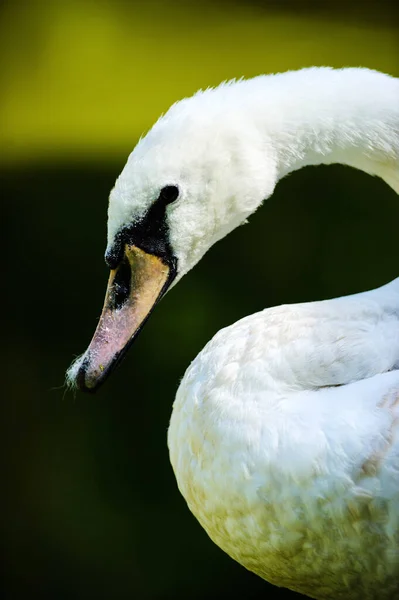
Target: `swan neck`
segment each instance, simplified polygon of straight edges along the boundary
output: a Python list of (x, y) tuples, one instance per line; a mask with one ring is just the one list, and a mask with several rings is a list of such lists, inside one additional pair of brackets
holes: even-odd
[(279, 85), (272, 86), (268, 94), (266, 111), (269, 128), (269, 139), (275, 152), (278, 179), (307, 165), (341, 163), (381, 177), (399, 194), (399, 80), (384, 74), (366, 69), (311, 69), (274, 76), (279, 79)]

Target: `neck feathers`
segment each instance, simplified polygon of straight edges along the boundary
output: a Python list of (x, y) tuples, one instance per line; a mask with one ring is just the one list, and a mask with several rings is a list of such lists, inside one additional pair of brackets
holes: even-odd
[[(279, 178), (306, 165), (341, 163), (360, 169), (370, 174), (382, 177), (399, 194), (399, 79), (369, 69), (351, 68), (336, 70), (325, 68), (312, 68), (270, 77), (270, 90), (266, 102), (267, 115), (263, 125), (268, 131), (270, 141), (275, 147)], [(274, 117), (270, 120), (270, 111)], [(267, 84), (264, 91), (267, 95)]]
[(382, 177), (399, 194), (399, 79), (379, 72), (363, 68), (350, 68), (338, 69), (313, 67), (279, 74), (262, 76), (222, 86), (208, 92), (219, 94), (220, 105), (227, 104), (245, 112), (244, 122), (250, 120), (263, 137), (268, 159), (274, 154), (277, 170), (277, 179), (308, 165), (340, 163), (360, 169), (370, 174)]

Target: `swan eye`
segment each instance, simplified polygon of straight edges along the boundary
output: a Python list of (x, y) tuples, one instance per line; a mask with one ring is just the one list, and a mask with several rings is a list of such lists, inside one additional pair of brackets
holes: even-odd
[(178, 198), (179, 194), (179, 189), (177, 186), (173, 185), (168, 185), (162, 188), (159, 197), (160, 201), (161, 200), (166, 204), (172, 203), (173, 202)]

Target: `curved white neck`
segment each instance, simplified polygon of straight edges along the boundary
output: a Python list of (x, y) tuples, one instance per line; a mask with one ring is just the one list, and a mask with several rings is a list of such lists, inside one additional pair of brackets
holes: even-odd
[[(379, 72), (355, 68), (335, 70), (328, 68), (312, 68), (266, 77), (263, 85), (258, 87), (258, 93), (252, 95), (253, 111), (257, 127), (265, 133), (269, 144), (275, 155), (278, 179), (306, 165), (329, 164), (335, 163), (346, 164), (382, 178), (399, 194), (399, 80)], [(258, 78), (243, 83), (250, 87), (261, 83)], [(260, 94), (260, 87), (264, 87), (264, 93)]]
[(323, 67), (306, 69), (223, 84), (216, 88), (206, 90), (173, 105), (140, 142), (129, 159), (110, 196), (108, 231), (109, 248), (117, 231), (125, 225), (141, 218), (153, 203), (163, 185), (176, 181), (182, 188), (182, 198), (167, 211), (169, 241), (179, 265), (179, 271), (174, 284), (198, 262), (210, 247), (244, 222), (272, 194), (279, 179), (307, 165), (339, 163), (357, 168), (382, 178), (399, 194), (399, 80), (383, 73), (360, 68), (331, 69)]

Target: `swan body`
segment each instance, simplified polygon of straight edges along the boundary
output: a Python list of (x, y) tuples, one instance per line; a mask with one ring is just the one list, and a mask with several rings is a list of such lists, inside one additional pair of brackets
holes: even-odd
[(243, 565), (271, 582), (317, 598), (398, 598), (399, 538), (399, 370), (392, 370), (399, 367), (399, 278), (390, 284), (372, 292), (328, 301), (273, 308), (247, 317), (216, 334), (189, 367), (180, 385), (174, 405), (168, 436), (171, 460), (180, 489), (190, 508), (216, 544)]
[[(399, 278), (376, 290), (327, 301), (277, 307), (254, 314), (217, 333), (188, 368), (177, 392), (168, 433), (170, 456), (178, 485), (191, 510), (213, 540), (233, 558), (268, 581), (323, 600), (399, 599)], [(89, 350), (70, 367), (69, 379), (88, 391), (93, 391), (120, 357), (124, 346), (130, 343), (159, 298), (201, 259), (210, 246), (242, 223), (271, 195), (279, 179), (304, 165), (339, 162), (381, 177), (399, 194), (399, 80), (368, 69), (313, 68), (225, 84), (176, 103), (135, 147), (110, 196), (107, 259), (112, 271), (103, 314)]]

